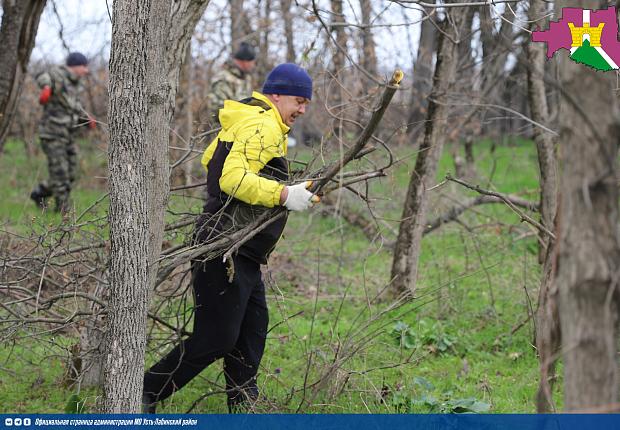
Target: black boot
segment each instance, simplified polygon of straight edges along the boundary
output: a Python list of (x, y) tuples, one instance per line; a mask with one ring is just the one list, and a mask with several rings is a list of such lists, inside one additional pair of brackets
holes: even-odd
[(52, 195), (52, 191), (43, 184), (39, 184), (31, 191), (30, 197), (35, 203), (38, 207), (42, 209), (46, 208), (46, 199)]
[(69, 211), (71, 207), (71, 203), (68, 197), (56, 197), (56, 202), (55, 211), (64, 215), (65, 214)]
[(148, 394), (144, 393), (142, 397), (142, 413), (145, 414), (155, 414), (156, 412), (156, 401), (153, 397)]
[(230, 414), (243, 414), (254, 413), (258, 398), (258, 392), (255, 388), (254, 390), (250, 388), (249, 390), (243, 390), (230, 393), (227, 402), (228, 409)]

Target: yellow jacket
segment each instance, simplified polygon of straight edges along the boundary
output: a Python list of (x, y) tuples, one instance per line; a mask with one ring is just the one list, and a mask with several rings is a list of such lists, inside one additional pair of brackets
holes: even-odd
[(219, 113), (219, 117), (222, 129), (204, 152), (201, 162), (207, 172), (209, 163), (212, 159), (219, 142), (231, 142), (232, 146), (224, 162), (219, 180), (219, 187), (221, 191), (248, 204), (269, 207), (279, 205), (280, 195), (284, 186), (276, 181), (259, 176), (258, 174), (272, 158), (286, 156), (289, 127), (284, 123), (277, 109), (269, 99), (261, 93), (253, 92), (252, 97), (269, 105), (272, 109), (266, 110), (260, 106), (249, 105), (227, 99)]

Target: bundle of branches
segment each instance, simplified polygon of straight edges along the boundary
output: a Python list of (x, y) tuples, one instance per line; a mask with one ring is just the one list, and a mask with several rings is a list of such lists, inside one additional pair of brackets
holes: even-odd
[[(66, 218), (56, 227), (42, 225), (28, 237), (6, 232), (0, 239), (0, 297), (0, 339), (8, 340), (19, 336), (20, 330), (34, 324), (43, 324), (42, 331), (81, 331), (82, 326), (98, 327), (97, 319), (107, 313), (107, 263), (108, 245), (105, 210), (100, 206), (107, 194), (73, 219)], [(210, 259), (222, 256), (232, 262), (231, 256), (245, 243), (273, 222), (286, 215), (286, 209), (279, 207), (263, 210), (253, 221), (242, 225), (238, 224), (203, 243), (186, 242), (176, 246), (165, 246), (161, 256), (156, 286), (172, 279), (171, 274), (183, 264), (195, 259)], [(310, 164), (296, 173), (292, 182), (308, 179), (314, 180), (310, 191), (323, 195), (341, 188), (347, 188), (357, 193), (351, 185), (383, 175), (382, 169), (371, 172), (341, 172), (347, 164), (362, 157), (373, 150), (367, 145), (399, 85), (403, 75), (397, 70), (388, 84), (369, 121), (353, 145), (338, 160), (319, 169), (312, 169)], [(188, 234), (197, 215), (193, 214), (172, 222), (165, 227), (170, 237)], [(149, 313), (149, 318), (158, 322), (173, 333), (187, 334), (183, 324), (170, 323), (155, 312)], [(175, 290), (172, 295), (180, 294)]]
[[(241, 246), (274, 222), (286, 216), (287, 210), (280, 206), (267, 209), (249, 223), (242, 225), (236, 224), (224, 232), (199, 243), (193, 243), (187, 246), (163, 253), (159, 261), (160, 266), (156, 280), (156, 286), (162, 283), (178, 266), (195, 259), (201, 259), (208, 260), (223, 256), (224, 260), (232, 262), (231, 256), (238, 251)], [(342, 169), (351, 161), (362, 157), (370, 151), (366, 146), (382, 118), (403, 77), (403, 72), (397, 69), (387, 84), (379, 102), (368, 122), (354, 144), (346, 152), (340, 159), (314, 172), (309, 172), (307, 167), (299, 176), (294, 178), (293, 182), (297, 182), (301, 179), (311, 179), (313, 182), (309, 190), (314, 193), (320, 195), (375, 177), (384, 176), (382, 171), (349, 175), (339, 175)], [(216, 219), (223, 216), (225, 207), (212, 216)]]

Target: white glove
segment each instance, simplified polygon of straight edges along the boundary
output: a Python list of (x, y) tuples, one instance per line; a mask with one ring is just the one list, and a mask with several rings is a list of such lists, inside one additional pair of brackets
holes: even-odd
[(312, 203), (320, 200), (318, 196), (316, 196), (311, 192), (306, 189), (311, 186), (312, 182), (310, 181), (304, 181), (304, 182), (291, 186), (287, 186), (288, 195), (284, 203), (284, 206), (291, 211), (300, 211), (305, 210), (312, 206)]

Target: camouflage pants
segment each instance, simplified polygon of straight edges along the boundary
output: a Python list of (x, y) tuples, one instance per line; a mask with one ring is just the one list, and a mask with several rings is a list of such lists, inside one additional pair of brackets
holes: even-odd
[(41, 138), (41, 143), (48, 160), (48, 167), (49, 179), (47, 185), (55, 198), (58, 206), (67, 203), (71, 189), (76, 177), (77, 167), (77, 150), (76, 145), (72, 139), (45, 139)]

